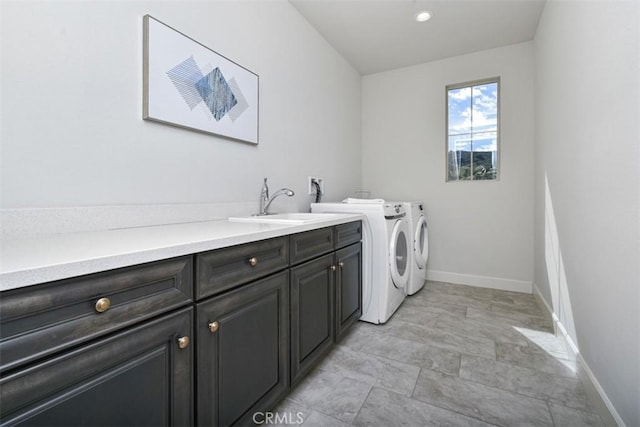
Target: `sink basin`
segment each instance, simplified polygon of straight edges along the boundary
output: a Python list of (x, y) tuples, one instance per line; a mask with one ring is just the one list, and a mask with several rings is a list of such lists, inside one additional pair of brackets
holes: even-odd
[(239, 217), (231, 217), (228, 221), (239, 222), (267, 223), (286, 224), (301, 224), (335, 218), (341, 214), (321, 213), (282, 213), (280, 214), (258, 215)]

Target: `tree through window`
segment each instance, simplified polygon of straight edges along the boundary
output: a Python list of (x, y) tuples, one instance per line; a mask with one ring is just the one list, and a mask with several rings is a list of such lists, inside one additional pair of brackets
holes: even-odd
[(447, 86), (447, 181), (470, 180), (492, 180), (498, 178), (499, 115), (499, 77), (485, 80)]

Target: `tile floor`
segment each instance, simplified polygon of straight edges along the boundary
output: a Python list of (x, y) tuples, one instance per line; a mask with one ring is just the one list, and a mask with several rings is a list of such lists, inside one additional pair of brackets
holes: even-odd
[(552, 325), (532, 295), (434, 282), (428, 282), (420, 292), (406, 299), (401, 307), (384, 326), (359, 322), (316, 369), (307, 376), (273, 412), (281, 415), (289, 413), (289, 421), (296, 422), (303, 418), (305, 426), (371, 425), (376, 426), (551, 426), (562, 427), (603, 425), (590, 403), (574, 371), (575, 364), (552, 332)]

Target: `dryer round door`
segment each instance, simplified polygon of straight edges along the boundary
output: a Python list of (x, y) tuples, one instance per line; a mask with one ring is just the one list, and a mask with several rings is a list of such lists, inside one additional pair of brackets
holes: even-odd
[(414, 256), (416, 264), (419, 269), (425, 269), (428, 257), (428, 232), (427, 223), (424, 215), (420, 215), (416, 225), (414, 240)]
[(405, 219), (396, 221), (394, 225), (390, 238), (390, 247), (389, 254), (390, 270), (392, 281), (396, 288), (402, 289), (407, 285), (409, 277), (409, 261), (410, 251), (408, 225)]

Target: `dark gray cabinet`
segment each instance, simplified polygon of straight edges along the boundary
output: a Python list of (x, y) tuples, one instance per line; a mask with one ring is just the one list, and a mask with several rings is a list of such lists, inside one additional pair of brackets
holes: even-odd
[(260, 241), (224, 248), (202, 253), (196, 255), (196, 272), (195, 294), (197, 300), (220, 293), (259, 278), (286, 268), (289, 264), (288, 237), (277, 238)]
[(242, 424), (251, 423), (255, 411), (267, 411), (284, 396), (288, 388), (289, 338), (289, 294), (288, 290), (289, 274), (286, 270), (197, 304), (197, 364), (198, 368), (197, 385), (197, 423), (202, 426)]
[(0, 373), (13, 368), (134, 324), (187, 304), (193, 299), (193, 264), (191, 256), (160, 261), (23, 288), (2, 292), (0, 299)]
[(193, 396), (192, 347), (187, 340), (191, 337), (192, 321), (192, 308), (189, 307), (141, 324), (110, 336), (53, 356), (4, 375), (0, 380), (0, 399), (2, 403), (1, 425), (82, 426), (148, 426), (193, 425), (192, 402)]
[(335, 248), (341, 248), (354, 243), (360, 242), (362, 238), (362, 222), (360, 221), (353, 222), (337, 225), (334, 228), (334, 234)]
[[(291, 385), (296, 384), (330, 351), (332, 347), (360, 317), (362, 312), (362, 282), (361, 221), (298, 234), (291, 236), (291, 246), (298, 245), (296, 252), (305, 255), (295, 258), (292, 248), (292, 265), (295, 259), (309, 260), (291, 268), (290, 290), (291, 294)], [(316, 253), (306, 248), (316, 248)]]
[(187, 425), (218, 426), (250, 424), (255, 413), (268, 411), (285, 396), (291, 384), (298, 381), (323, 358), (339, 338), (360, 317), (362, 294), (361, 221), (291, 235), (49, 283), (0, 292), (0, 425), (167, 426)]
[(336, 288), (336, 298), (335, 341), (337, 342), (343, 337), (346, 332), (362, 315), (362, 258), (361, 243), (356, 243), (335, 252), (337, 269)]
[(331, 348), (334, 341), (334, 292), (335, 272), (334, 255), (331, 253), (298, 266), (291, 269), (290, 291), (291, 295), (291, 381), (293, 385), (323, 358)]
[(0, 296), (0, 425), (188, 425), (193, 423), (193, 386), (192, 319), (193, 267), (192, 256), (187, 256), (104, 272), (56, 282), (3, 292)]
[(296, 234), (290, 236), (290, 264), (293, 265), (315, 258), (320, 255), (334, 250), (334, 227), (327, 227), (319, 229)]

